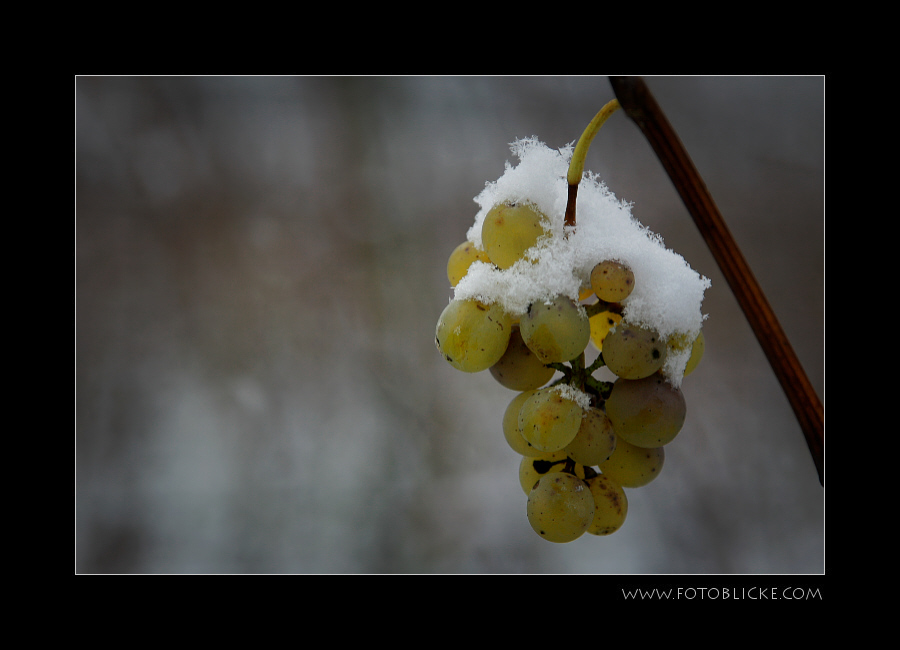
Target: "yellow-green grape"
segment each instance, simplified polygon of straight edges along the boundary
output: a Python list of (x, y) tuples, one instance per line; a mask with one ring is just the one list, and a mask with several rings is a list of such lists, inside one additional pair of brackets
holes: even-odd
[(453, 299), (442, 312), (437, 324), (435, 338), (437, 348), (449, 363), (458, 369), (467, 372), (477, 372), (488, 369), (502, 357), (507, 348), (511, 334), (512, 324), (510, 316), (497, 304), (486, 304), (474, 299)]
[(695, 370), (697, 366), (700, 362), (705, 352), (705, 338), (701, 329), (692, 345), (691, 352), (684, 373), (685, 377)]
[[(526, 496), (530, 493), (537, 481), (546, 474), (552, 472), (560, 472), (565, 470), (568, 459), (564, 449), (560, 451), (541, 453), (537, 456), (524, 457), (520, 460), (519, 473), (519, 482)], [(573, 473), (580, 478), (585, 478), (585, 470), (584, 466), (573, 461), (569, 465), (574, 465), (569, 473)]]
[(670, 336), (667, 342), (668, 355), (681, 354), (689, 350), (689, 357), (686, 364), (683, 376), (689, 375), (698, 365), (703, 355), (705, 348), (705, 341), (701, 330), (694, 339), (689, 339), (687, 334), (681, 333), (677, 333)]
[(589, 318), (590, 328), (590, 337), (592, 342), (600, 352), (603, 348), (603, 342), (611, 329), (621, 322), (622, 318), (620, 314), (609, 311), (604, 311)]
[(616, 445), (616, 435), (609, 419), (602, 409), (590, 408), (585, 413), (578, 432), (573, 440), (565, 448), (568, 456), (578, 463), (587, 466), (597, 466), (611, 455)]
[(525, 440), (538, 450), (548, 452), (560, 450), (566, 447), (575, 438), (581, 425), (583, 410), (579, 404), (554, 388), (538, 389), (525, 400), (519, 412), (519, 426)]
[(533, 457), (541, 455), (545, 453), (535, 448), (522, 436), (522, 432), (519, 425), (519, 413), (523, 404), (536, 391), (532, 390), (528, 390), (520, 393), (510, 401), (504, 413), (502, 421), (502, 427), (505, 438), (511, 449), (522, 456), (529, 457)]
[(607, 476), (623, 488), (635, 488), (647, 485), (659, 475), (664, 465), (665, 457), (664, 447), (652, 448), (646, 448), (638, 447), (619, 438), (616, 448), (608, 459), (600, 464), (598, 468), (603, 475)]
[(457, 246), (450, 256), (447, 265), (447, 272), (448, 278), (452, 287), (456, 287), (458, 283), (467, 273), (471, 265), (476, 261), (481, 261), (487, 263), (491, 262), (485, 251), (476, 248), (475, 244), (469, 241), (465, 241)]
[(594, 519), (586, 532), (599, 536), (609, 535), (617, 531), (623, 525), (627, 515), (628, 503), (624, 489), (607, 475), (599, 474), (586, 481), (594, 499), (595, 505)]
[(657, 373), (649, 377), (636, 380), (618, 379), (614, 384), (610, 395), (605, 404), (606, 412), (620, 441), (624, 440), (636, 446), (648, 448), (661, 447), (671, 442), (680, 431), (684, 423), (686, 414), (686, 404), (682, 391), (669, 383), (662, 374)]
[(620, 323), (604, 338), (602, 354), (604, 362), (610, 371), (619, 377), (630, 379), (638, 379), (652, 375), (664, 366), (667, 356), (667, 344), (654, 329), (637, 325)]
[(531, 304), (527, 312), (519, 319), (522, 337), (526, 344), (544, 364), (567, 362), (580, 355), (586, 348), (590, 340), (590, 323), (584, 308), (566, 296), (561, 295), (548, 302), (538, 302)]
[(598, 263), (592, 270), (590, 277), (591, 286), (598, 298), (606, 302), (620, 302), (630, 295), (634, 287), (634, 275), (629, 266), (613, 260), (609, 260)]
[(534, 531), (550, 542), (565, 543), (573, 541), (585, 533), (592, 523), (596, 507), (591, 491), (585, 481), (571, 474), (560, 472), (551, 472), (540, 478), (529, 494), (527, 502), (527, 518)]
[(556, 374), (554, 369), (544, 365), (526, 345), (522, 339), (519, 327), (514, 326), (510, 338), (506, 351), (499, 361), (490, 368), (490, 373), (500, 384), (512, 390), (523, 391), (536, 389), (544, 385)]
[(542, 222), (546, 218), (536, 207), (528, 203), (496, 204), (486, 215), (482, 225), (482, 243), (490, 260), (501, 269), (507, 269), (524, 257), (525, 252), (536, 244), (538, 240), (545, 232)]

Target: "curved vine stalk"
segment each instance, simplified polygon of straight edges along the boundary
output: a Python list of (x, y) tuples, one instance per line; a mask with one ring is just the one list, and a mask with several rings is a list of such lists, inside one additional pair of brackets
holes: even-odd
[(613, 113), (621, 107), (618, 99), (613, 99), (604, 106), (594, 117), (588, 125), (577, 143), (570, 162), (567, 175), (568, 191), (567, 204), (565, 214), (565, 226), (576, 226), (576, 207), (577, 189), (583, 174), (587, 152), (594, 137), (600, 128)]

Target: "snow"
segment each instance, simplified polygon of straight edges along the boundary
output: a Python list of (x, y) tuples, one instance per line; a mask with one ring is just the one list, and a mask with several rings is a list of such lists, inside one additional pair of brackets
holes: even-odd
[(564, 398), (576, 402), (586, 413), (590, 408), (591, 404), (591, 400), (588, 394), (569, 384), (558, 384), (549, 389), (550, 390), (557, 392)]
[[(623, 322), (654, 327), (664, 339), (694, 341), (705, 318), (701, 311), (703, 296), (711, 282), (691, 268), (682, 256), (665, 247), (663, 240), (633, 217), (630, 204), (618, 199), (596, 175), (586, 171), (578, 188), (575, 229), (566, 227), (564, 221), (568, 190), (566, 178), (572, 145), (554, 151), (534, 136), (511, 143), (511, 150), (519, 159), (519, 165), (506, 164), (504, 173), (495, 181), (486, 183), (485, 188), (474, 200), (480, 207), (466, 238), (482, 250), (481, 227), (487, 212), (500, 202), (531, 202), (549, 218), (545, 226), (549, 236), (542, 237), (524, 258), (505, 271), (484, 262), (475, 262), (455, 288), (454, 299), (476, 298), (488, 303), (499, 302), (513, 317), (524, 314), (530, 304), (539, 300), (547, 301), (561, 294), (577, 300), (582, 287), (588, 285), (591, 268), (600, 261), (614, 259), (629, 265), (635, 275), (635, 286), (630, 296), (623, 301)], [(675, 385), (679, 386), (690, 351), (689, 348), (670, 352), (662, 373)]]

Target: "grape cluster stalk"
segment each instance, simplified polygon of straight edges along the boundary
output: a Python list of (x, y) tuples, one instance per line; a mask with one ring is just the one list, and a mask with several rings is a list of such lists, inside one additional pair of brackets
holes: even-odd
[[(526, 515), (531, 528), (543, 539), (558, 543), (571, 542), (585, 534), (608, 536), (623, 527), (628, 511), (627, 491), (656, 481), (664, 467), (665, 447), (675, 439), (685, 423), (686, 403), (679, 383), (673, 384), (663, 371), (669, 355), (680, 354), (689, 357), (680, 378), (694, 372), (705, 348), (702, 332), (690, 337), (661, 333), (645, 322), (629, 322), (627, 305), (640, 281), (625, 260), (604, 258), (594, 260), (576, 298), (564, 293), (532, 301), (523, 312), (511, 313), (499, 302), (470, 297), (453, 297), (440, 315), (435, 332), (436, 348), (451, 366), (466, 373), (488, 372), (499, 384), (515, 392), (502, 416), (502, 432), (510, 448), (520, 456), (518, 480), (526, 497)], [(558, 235), (548, 227), (550, 220), (534, 202), (503, 201), (492, 206), (481, 223), (480, 238), (462, 242), (448, 257), (447, 274), (451, 287), (456, 287), (476, 264), (504, 270), (532, 262), (536, 250)], [(617, 105), (604, 107), (585, 132), (572, 159), (569, 198), (574, 197), (571, 178), (579, 179), (588, 141)], [(566, 225), (576, 228), (574, 206), (566, 211)], [(589, 365), (586, 361), (589, 345), (600, 352)], [(597, 375), (604, 366), (609, 371), (606, 380)]]

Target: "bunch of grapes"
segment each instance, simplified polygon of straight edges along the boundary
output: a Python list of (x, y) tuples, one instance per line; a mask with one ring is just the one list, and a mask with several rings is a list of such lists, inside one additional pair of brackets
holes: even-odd
[[(476, 223), (480, 230), (451, 252), (446, 271), (454, 291), (474, 268), (481, 274), (494, 274), (494, 286), (503, 287), (502, 278), (538, 272), (551, 274), (561, 265), (577, 278), (577, 291), (538, 294), (517, 309), (501, 295), (474, 295), (470, 292), (454, 296), (438, 319), (434, 341), (442, 356), (456, 369), (473, 374), (487, 370), (498, 383), (516, 393), (502, 416), (502, 431), (509, 446), (520, 455), (519, 480), (527, 499), (527, 518), (534, 531), (546, 540), (561, 543), (573, 541), (586, 533), (601, 536), (617, 532), (627, 518), (628, 502), (625, 490), (646, 485), (658, 477), (664, 464), (664, 448), (677, 436), (685, 420), (685, 403), (679, 379), (693, 371), (703, 353), (703, 337), (661, 332), (647, 323), (629, 318), (629, 300), (641, 280), (626, 261), (609, 257), (574, 264), (572, 260), (581, 258), (549, 254), (555, 238), (568, 238), (572, 232), (551, 226), (553, 222), (533, 201), (498, 201)], [(689, 360), (677, 366), (678, 380), (673, 382), (668, 357), (674, 353)], [(588, 364), (586, 352), (592, 344), (600, 353)]]

